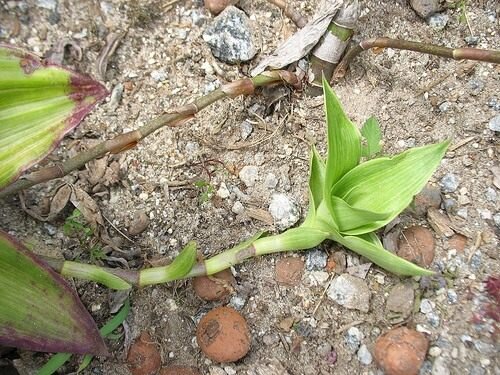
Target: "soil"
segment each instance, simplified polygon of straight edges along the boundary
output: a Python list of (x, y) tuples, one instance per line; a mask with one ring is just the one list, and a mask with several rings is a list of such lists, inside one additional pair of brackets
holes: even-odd
[[(110, 235), (121, 242), (122, 253), (114, 251), (103, 257), (89, 250), (95, 245), (64, 234), (63, 225), (73, 208), (68, 208), (52, 223), (40, 223), (22, 211), (18, 197), (4, 199), (0, 215), (0, 227), (33, 246), (36, 252), (114, 266), (140, 267), (170, 262), (189, 240), (195, 240), (206, 258), (245, 240), (260, 230), (276, 231), (265, 215), (273, 192), (285, 193), (299, 203), (304, 218), (308, 205), (308, 159), (311, 141), (324, 156), (326, 146), (322, 98), (310, 98), (300, 91), (269, 89), (270, 96), (261, 95), (218, 101), (181, 127), (161, 129), (127, 152), (109, 157), (107, 165), (119, 166), (119, 179), (89, 183), (92, 166), (63, 178), (90, 193), (105, 217)], [(366, 52), (354, 61), (348, 76), (334, 87), (351, 119), (359, 125), (372, 115), (379, 119), (384, 137), (384, 153), (390, 154), (450, 138), (453, 146), (430, 181), (436, 185), (449, 172), (459, 180), (458, 190), (441, 195), (457, 200), (456, 210), (447, 213), (468, 241), (461, 252), (450, 248), (447, 238), (433, 229), (436, 245), (433, 269), (444, 271), (445, 281), (437, 287), (410, 278), (419, 297), (431, 300), (438, 321), (419, 311), (419, 298), (410, 317), (401, 324), (424, 331), (431, 345), (421, 372), (439, 374), (499, 374), (498, 324), (483, 312), (491, 305), (482, 281), (500, 273), (498, 250), (499, 229), (492, 217), (500, 211), (499, 187), (494, 185), (495, 165), (498, 169), (499, 135), (488, 129), (489, 120), (499, 114), (500, 92), (500, 66), (486, 63), (459, 62), (410, 52), (387, 49), (376, 53)], [(222, 83), (243, 77), (257, 62), (297, 29), (274, 5), (262, 0), (239, 2), (261, 34), (261, 52), (249, 63), (233, 66), (216, 60), (200, 35), (212, 20), (199, 1), (179, 2), (169, 6), (169, 1), (59, 1), (56, 12), (39, 6), (53, 1), (0, 1), (1, 42), (10, 43), (41, 55), (63, 39), (74, 40), (83, 49), (83, 60), (66, 59), (65, 64), (96, 76), (95, 62), (109, 32), (126, 32), (108, 66), (104, 82), (111, 91), (120, 82), (125, 88), (118, 106), (107, 101), (97, 107), (45, 162), (64, 160), (91, 145), (137, 127), (163, 113), (205, 93)], [(311, 271), (305, 270), (300, 284), (294, 287), (279, 285), (275, 278), (275, 262), (286, 255), (279, 254), (253, 259), (231, 269), (237, 281), (231, 304), (238, 307), (250, 326), (251, 348), (247, 356), (233, 364), (215, 364), (202, 354), (196, 342), (196, 324), (207, 311), (226, 302), (206, 302), (196, 297), (189, 280), (135, 290), (131, 293), (132, 309), (121, 338), (107, 341), (112, 354), (109, 358), (95, 358), (83, 374), (130, 374), (125, 361), (129, 344), (145, 330), (159, 347), (163, 366), (176, 365), (196, 366), (204, 374), (377, 374), (376, 363), (362, 364), (346, 342), (345, 333), (353, 325), (363, 333), (362, 343), (373, 353), (374, 340), (392, 326), (385, 314), (385, 302), (392, 287), (403, 280), (372, 266), (365, 279), (372, 293), (368, 313), (346, 309), (323, 295), (328, 283), (310, 283)], [(460, 48), (472, 31), (479, 39), (479, 47), (500, 50), (498, 2), (492, 1), (466, 2), (469, 25), (461, 21), (459, 8), (442, 12), (450, 17), (445, 29), (437, 30), (418, 17), (405, 1), (384, 2), (365, 0), (355, 40), (384, 35)], [(100, 327), (109, 319), (115, 293), (93, 283), (74, 280), (75, 288)], [(21, 374), (29, 374), (48, 360), (48, 354), (18, 351), (13, 362)], [(26, 196), (28, 204), (42, 204), (62, 182), (58, 180), (31, 189)], [(125, 233), (139, 212), (145, 212), (150, 221), (145, 230), (127, 241), (115, 228)], [(239, 170), (246, 165), (258, 166), (258, 181), (253, 187), (246, 187), (238, 177)], [(350, 266), (360, 264), (358, 255), (326, 241), (320, 249), (330, 254), (341, 250)], [(430, 227), (427, 220), (405, 212), (397, 225), (401, 229), (415, 225)], [(310, 17), (316, 7), (316, 0), (289, 0), (291, 5)], [(241, 140), (241, 123), (248, 119), (254, 130), (247, 140)], [(61, 369), (61, 373), (75, 372), (80, 359), (75, 357)], [(267, 188), (262, 181), (271, 173), (278, 179), (277, 187)], [(223, 182), (232, 192), (224, 199), (216, 193)], [(235, 214), (232, 209), (237, 200), (245, 209)], [(456, 292), (456, 299), (449, 298), (450, 290)], [(163, 82), (153, 79), (165, 73)]]

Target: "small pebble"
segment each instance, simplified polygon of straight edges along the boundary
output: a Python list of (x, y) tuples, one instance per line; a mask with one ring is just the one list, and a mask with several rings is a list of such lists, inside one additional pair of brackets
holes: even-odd
[(438, 13), (431, 15), (427, 20), (428, 25), (437, 30), (443, 30), (446, 26), (448, 22), (449, 18), (449, 16), (445, 14)]
[(450, 288), (447, 292), (447, 294), (448, 302), (451, 304), (456, 304), (458, 301), (458, 296), (455, 290), (451, 289)]
[(341, 305), (349, 309), (355, 309), (364, 312), (369, 312), (370, 291), (365, 281), (356, 277), (346, 274), (342, 274), (333, 280), (327, 292), (329, 298)]
[(459, 183), (458, 179), (454, 174), (448, 173), (441, 179), (440, 184), (441, 188), (444, 193), (449, 193), (454, 192), (458, 189)]
[(167, 75), (165, 71), (163, 70), (153, 70), (151, 73), (151, 78), (156, 82), (162, 82), (166, 80), (167, 79)]
[(421, 18), (425, 19), (440, 10), (440, 7), (439, 0), (410, 0), (410, 4), (413, 9)]
[(117, 108), (122, 98), (124, 87), (122, 83), (118, 83), (113, 89), (111, 95), (110, 101), (109, 104), (111, 108), (113, 110)]
[(264, 181), (264, 186), (269, 189), (275, 189), (278, 184), (278, 179), (274, 173), (268, 173), (265, 178)]
[(229, 304), (231, 306), (235, 309), (239, 311), (242, 310), (246, 303), (246, 299), (239, 295), (235, 295), (231, 297)]
[(496, 190), (491, 187), (488, 187), (486, 191), (485, 196), (487, 200), (492, 202), (496, 202), (497, 198), (497, 195)]
[(284, 194), (280, 193), (276, 193), (272, 195), (271, 200), (269, 207), (269, 211), (274, 220), (275, 226), (280, 230), (284, 230), (289, 228), (295, 224), (300, 218), (300, 206), (291, 198)]
[(372, 356), (370, 352), (365, 344), (362, 344), (359, 349), (357, 353), (357, 357), (361, 364), (362, 363), (364, 365), (370, 365), (372, 362)]
[(354, 352), (355, 351), (359, 348), (364, 337), (363, 333), (356, 327), (350, 327), (346, 332), (344, 336), (345, 336), (345, 341), (349, 349)]
[(242, 122), (240, 126), (240, 135), (242, 140), (246, 140), (251, 134), (253, 131), (253, 125), (248, 121), (246, 120)]
[(422, 299), (420, 303), (420, 310), (423, 314), (427, 314), (433, 311), (433, 305), (431, 301), (427, 299)]
[(429, 349), (429, 355), (433, 357), (437, 357), (442, 354), (442, 349), (436, 346), (434, 346)]
[(225, 183), (223, 182), (221, 182), (221, 183), (218, 190), (217, 191), (217, 196), (218, 196), (223, 199), (227, 198), (230, 196), (230, 192)]
[(407, 260), (415, 263), (421, 266), (427, 267), (431, 265), (434, 259), (435, 253), (435, 241), (432, 233), (429, 229), (419, 226), (414, 226), (406, 229), (402, 234), (398, 242), (398, 247), (397, 254)]
[(438, 314), (434, 311), (427, 314), (426, 315), (428, 321), (431, 326), (435, 328), (439, 327), (440, 322), (440, 318)]
[(239, 175), (239, 177), (242, 182), (248, 187), (250, 187), (254, 186), (258, 178), (258, 167), (256, 166), (245, 166), (240, 170)]
[(324, 252), (316, 248), (312, 250), (311, 250), (306, 253), (305, 262), (306, 260), (306, 268), (308, 271), (317, 270), (321, 270), (325, 268), (326, 267), (328, 255)]
[(473, 78), (468, 81), (468, 87), (470, 90), (470, 94), (474, 96), (476, 96), (482, 92), (484, 88), (485, 85), (483, 81), (476, 78)]
[(245, 209), (243, 205), (240, 201), (236, 201), (233, 205), (231, 211), (232, 209), (232, 212), (238, 215), (242, 214), (245, 210)]
[(495, 224), (499, 229), (500, 227), (500, 212), (493, 215), (493, 220)]
[(442, 103), (439, 106), (439, 108), (440, 112), (444, 113), (448, 111), (450, 108), (451, 104), (448, 102), (446, 101)]
[(220, 60), (229, 64), (237, 64), (250, 60), (257, 54), (258, 48), (258, 29), (253, 26), (245, 12), (233, 6), (228, 6), (223, 12), (218, 15), (206, 29), (203, 35), (203, 39), (210, 47), (213, 55)]
[(464, 40), (467, 44), (469, 46), (475, 46), (479, 43), (480, 39), (480, 37), (478, 36), (468, 36), (464, 38)]
[(500, 115), (497, 115), (491, 119), (488, 124), (489, 129), (496, 132), (500, 132)]

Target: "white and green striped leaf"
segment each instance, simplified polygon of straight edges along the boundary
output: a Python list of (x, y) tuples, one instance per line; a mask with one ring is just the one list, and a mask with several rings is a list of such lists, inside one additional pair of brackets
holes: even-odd
[(87, 76), (69, 70), (62, 67), (47, 64), (34, 55), (16, 48), (0, 45), (0, 190), (18, 178), (22, 172), (48, 155), (58, 144), (65, 134), (79, 124), (85, 115), (91, 111), (95, 104), (107, 95), (107, 91), (101, 84)]

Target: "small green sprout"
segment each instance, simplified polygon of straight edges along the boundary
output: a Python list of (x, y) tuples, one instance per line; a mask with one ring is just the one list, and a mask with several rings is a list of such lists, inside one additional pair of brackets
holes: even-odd
[(203, 180), (199, 180), (194, 183), (194, 185), (199, 191), (199, 203), (202, 204), (208, 202), (211, 198), (215, 190), (213, 186), (208, 182)]
[(63, 225), (63, 231), (66, 236), (75, 236), (84, 240), (88, 239), (92, 236), (93, 232), (92, 228), (87, 226), (81, 212), (77, 209), (74, 209), (70, 216), (67, 217)]

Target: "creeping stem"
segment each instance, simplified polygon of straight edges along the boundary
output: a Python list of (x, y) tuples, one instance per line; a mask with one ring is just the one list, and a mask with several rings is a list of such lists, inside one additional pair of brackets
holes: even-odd
[(425, 43), (382, 37), (366, 39), (349, 50), (336, 68), (333, 74), (333, 80), (337, 80), (344, 77), (352, 60), (362, 52), (374, 48), (390, 48), (418, 52), (458, 60), (470, 60), (488, 62), (500, 64), (500, 51), (480, 49), (476, 48), (451, 48)]

